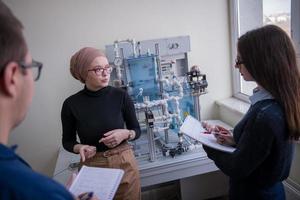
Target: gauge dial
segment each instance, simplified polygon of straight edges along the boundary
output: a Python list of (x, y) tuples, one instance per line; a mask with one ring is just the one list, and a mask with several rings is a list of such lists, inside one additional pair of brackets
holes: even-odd
[(123, 59), (120, 57), (115, 57), (114, 61), (113, 61), (115, 66), (121, 66), (123, 62)]

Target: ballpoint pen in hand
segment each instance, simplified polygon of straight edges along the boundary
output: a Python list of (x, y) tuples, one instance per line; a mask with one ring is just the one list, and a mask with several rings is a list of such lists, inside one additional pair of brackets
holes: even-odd
[(80, 194), (78, 197), (79, 200), (99, 200), (96, 196), (92, 196), (95, 194), (92, 192), (85, 192), (87, 193)]

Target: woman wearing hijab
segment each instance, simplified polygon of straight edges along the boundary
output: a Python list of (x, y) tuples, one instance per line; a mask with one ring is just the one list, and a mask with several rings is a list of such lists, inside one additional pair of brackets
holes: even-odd
[[(79, 153), (81, 157), (81, 165), (97, 167), (116, 168), (123, 169), (125, 173), (114, 199), (131, 200), (139, 200), (141, 194), (139, 173), (137, 164), (131, 147), (126, 141), (136, 139), (140, 136), (141, 132), (136, 116), (134, 106), (127, 92), (121, 89), (112, 87), (108, 85), (112, 69), (106, 57), (100, 50), (91, 47), (87, 47), (80, 50), (72, 56), (70, 63), (70, 70), (73, 77), (81, 82), (85, 85), (83, 89), (75, 94), (70, 96), (64, 101), (61, 113), (63, 135), (62, 139), (63, 147), (68, 151), (74, 153)], [(78, 135), (80, 142), (76, 141)], [(126, 128), (123, 127), (126, 123)]]

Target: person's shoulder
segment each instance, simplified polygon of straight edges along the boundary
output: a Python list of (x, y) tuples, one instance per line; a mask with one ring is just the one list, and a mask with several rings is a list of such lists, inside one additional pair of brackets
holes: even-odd
[(3, 165), (0, 167), (1, 175), (2, 176), (0, 180), (1, 190), (2, 195), (8, 196), (13, 195), (12, 199), (45, 199), (43, 200), (52, 199), (73, 199), (72, 195), (61, 185), (53, 180), (43, 175), (33, 171), (32, 169), (21, 164), (15, 163), (19, 166), (17, 167), (10, 165)]
[(275, 100), (266, 100), (263, 102), (261, 102), (260, 106), (259, 106), (257, 114), (257, 118), (258, 120), (266, 125), (273, 126), (284, 126), (286, 121), (285, 120), (285, 116), (284, 111), (281, 105)]
[(107, 88), (111, 94), (118, 95), (118, 96), (122, 96), (127, 95), (127, 91), (124, 89), (111, 86), (107, 86)]
[(127, 92), (123, 89), (118, 87), (111, 86), (107, 86), (107, 89), (113, 92), (120, 93), (124, 93)]
[(262, 102), (260, 106), (258, 111), (260, 115), (268, 117), (268, 116), (283, 117), (284, 113), (282, 106), (275, 100), (264, 100), (266, 101)]
[(76, 101), (79, 97), (83, 95), (84, 90), (81, 90), (77, 92), (76, 93), (71, 95), (64, 100), (64, 104), (68, 104), (74, 102), (72, 101)]

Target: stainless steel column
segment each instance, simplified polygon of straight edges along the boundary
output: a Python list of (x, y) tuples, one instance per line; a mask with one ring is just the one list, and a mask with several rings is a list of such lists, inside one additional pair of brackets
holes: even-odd
[(195, 95), (193, 96), (194, 104), (195, 115), (198, 120), (201, 121), (200, 108), (199, 95)]
[(156, 156), (154, 136), (153, 127), (154, 129), (154, 118), (153, 114), (151, 110), (147, 109), (145, 112), (146, 119), (147, 133), (148, 142), (149, 150), (150, 161), (152, 162), (156, 160)]

